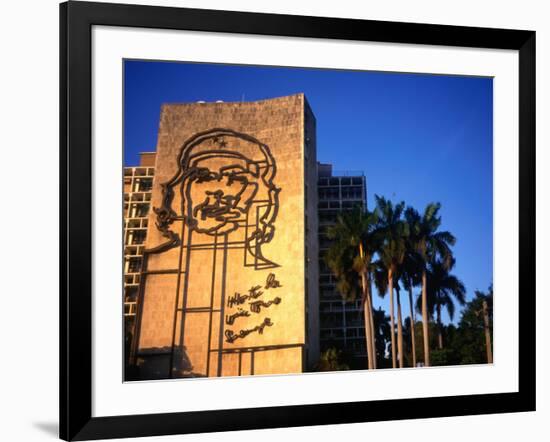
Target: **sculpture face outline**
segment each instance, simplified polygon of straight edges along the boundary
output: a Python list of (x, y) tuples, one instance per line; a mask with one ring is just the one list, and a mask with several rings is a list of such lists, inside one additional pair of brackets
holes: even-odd
[[(150, 253), (160, 253), (182, 244), (179, 235), (169, 228), (174, 221), (183, 220), (190, 231), (213, 236), (222, 235), (229, 235), (241, 229), (245, 229), (243, 245), (245, 252), (245, 266), (253, 265), (256, 269), (277, 267), (278, 265), (263, 256), (262, 247), (273, 239), (275, 228), (274, 224), (279, 208), (279, 189), (273, 182), (276, 172), (276, 164), (268, 146), (251, 136), (228, 129), (215, 129), (196, 134), (184, 143), (178, 157), (178, 171), (171, 180), (161, 184), (162, 192), (162, 205), (153, 209), (156, 215), (156, 227), (168, 241), (146, 251)], [(172, 205), (176, 190), (181, 194), (181, 204), (177, 211)]]
[[(214, 234), (220, 234), (229, 233), (239, 228), (239, 221), (244, 221), (251, 207), (259, 188), (257, 168), (254, 173), (255, 163), (252, 163), (245, 158), (234, 154), (216, 156), (214, 165), (208, 153), (194, 160), (193, 173), (186, 179), (185, 198), (187, 205), (186, 212), (186, 222), (188, 226), (199, 233)], [(226, 164), (220, 165), (220, 160)], [(196, 194), (201, 195), (198, 200)]]

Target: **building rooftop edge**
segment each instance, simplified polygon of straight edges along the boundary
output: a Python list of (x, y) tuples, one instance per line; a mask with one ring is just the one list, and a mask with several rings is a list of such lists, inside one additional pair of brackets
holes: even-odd
[(291, 97), (303, 97), (306, 102), (307, 100), (304, 92), (300, 92), (293, 94), (269, 98), (258, 100), (230, 101), (203, 101), (199, 100), (190, 102), (170, 102), (162, 103), (161, 107), (162, 106), (178, 106), (195, 105), (199, 104), (204, 105), (233, 104), (238, 105), (243, 104), (262, 103), (276, 100), (280, 100)]

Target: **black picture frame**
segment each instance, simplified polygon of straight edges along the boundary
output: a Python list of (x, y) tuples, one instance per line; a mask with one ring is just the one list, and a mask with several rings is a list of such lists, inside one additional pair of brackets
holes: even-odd
[[(66, 440), (83, 440), (329, 424), (526, 411), (535, 411), (535, 31), (529, 31), (360, 20), (190, 9), (70, 1), (60, 6), (60, 437)], [(519, 283), (521, 294), (519, 305), (519, 392), (503, 393), (325, 404), (157, 414), (92, 417), (92, 240), (92, 136), (91, 31), (93, 25), (115, 26), (351, 40), (517, 50), (519, 55)]]

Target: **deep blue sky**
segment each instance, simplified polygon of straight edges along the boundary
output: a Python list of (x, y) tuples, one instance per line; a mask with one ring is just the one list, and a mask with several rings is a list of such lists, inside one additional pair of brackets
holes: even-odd
[[(465, 283), (470, 300), (475, 289), (486, 290), (492, 281), (493, 215), (492, 119), (492, 79), (486, 78), (314, 69), (155, 62), (125, 61), (124, 107), (125, 116), (124, 143), (126, 165), (137, 165), (139, 151), (155, 151), (161, 103), (205, 101), (251, 101), (304, 92), (317, 119), (317, 145), (319, 161), (332, 163), (335, 170), (362, 170), (367, 176), (368, 207), (374, 207), (374, 194), (383, 195), (395, 201), (402, 200), (422, 211), (427, 203), (437, 201), (442, 204), (443, 229), (451, 231), (458, 239), (454, 249), (457, 262), (454, 273)], [(387, 302), (376, 297), (374, 302), (387, 310)]]

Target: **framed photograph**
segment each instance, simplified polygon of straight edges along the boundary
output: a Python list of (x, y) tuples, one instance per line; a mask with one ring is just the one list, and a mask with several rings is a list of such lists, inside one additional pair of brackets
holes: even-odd
[(535, 32), (527, 31), (69, 1), (60, 5), (60, 208), (60, 438), (82, 440), (527, 411), (535, 410)]

